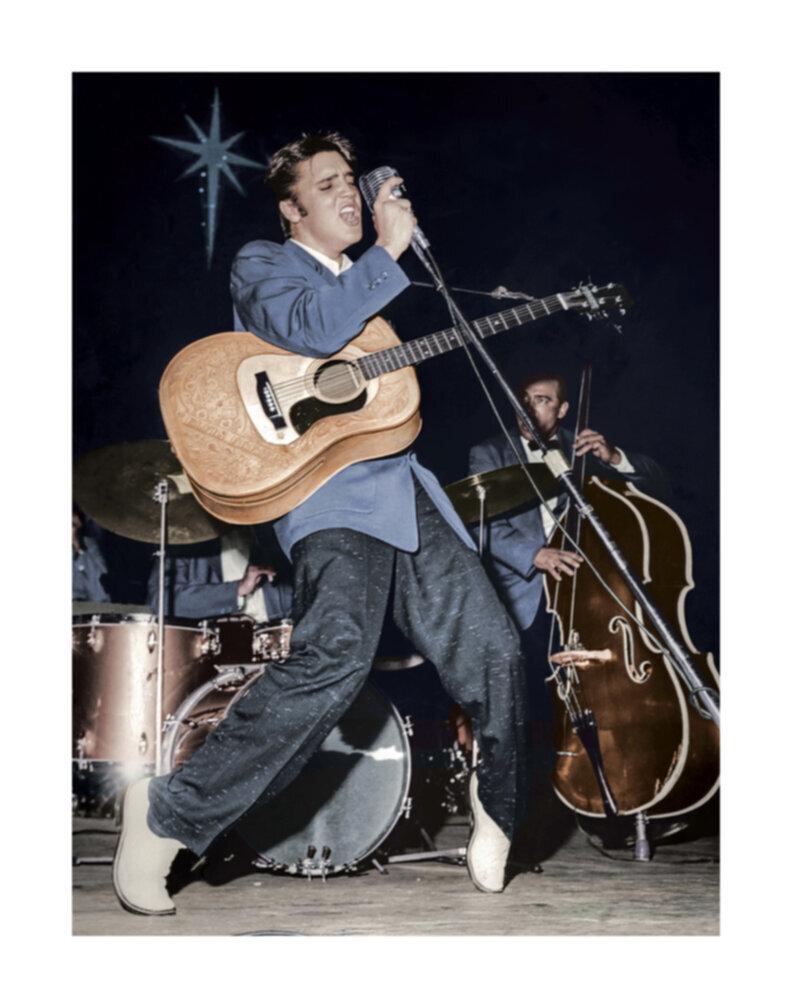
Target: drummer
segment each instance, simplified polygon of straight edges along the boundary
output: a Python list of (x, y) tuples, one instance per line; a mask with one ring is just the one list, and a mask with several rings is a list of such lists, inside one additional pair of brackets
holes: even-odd
[(90, 533), (85, 517), (79, 508), (74, 503), (72, 521), (72, 601), (110, 602), (111, 599), (104, 582), (107, 574), (107, 566), (96, 538)]
[[(228, 526), (221, 537), (196, 547), (175, 548), (165, 556), (165, 614), (170, 617), (198, 619), (243, 612), (258, 622), (284, 619), (290, 616), (292, 603), (292, 585), (278, 576), (270, 554), (249, 527)], [(158, 612), (159, 596), (159, 565), (156, 559), (148, 583), (148, 602), (153, 612)]]

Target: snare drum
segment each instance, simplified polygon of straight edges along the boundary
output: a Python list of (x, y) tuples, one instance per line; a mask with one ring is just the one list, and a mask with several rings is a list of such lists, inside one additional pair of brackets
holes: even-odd
[[(259, 855), (255, 865), (296, 875), (323, 875), (349, 871), (381, 846), (409, 805), (410, 753), (406, 727), (395, 707), (376, 689), (367, 685), (294, 782), (273, 799), (260, 806), (254, 805), (236, 825), (236, 830)], [(199, 688), (184, 703), (166, 730), (163, 753), (166, 770), (174, 769), (192, 753), (259, 676), (267, 674), (265, 668), (251, 675), (232, 670)]]
[[(74, 617), (72, 634), (73, 648), (73, 754), (75, 810), (84, 813), (107, 811), (128, 781), (154, 771), (156, 744), (156, 702), (158, 629), (156, 619), (149, 612), (90, 613)], [(208, 626), (170, 620), (164, 627), (164, 668), (163, 717), (175, 711), (186, 696), (215, 674), (214, 638)]]

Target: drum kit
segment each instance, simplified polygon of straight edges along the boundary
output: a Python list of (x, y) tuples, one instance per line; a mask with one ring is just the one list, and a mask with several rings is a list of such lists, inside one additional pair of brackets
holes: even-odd
[[(164, 559), (168, 545), (190, 545), (218, 537), (223, 528), (199, 506), (167, 441), (141, 441), (106, 447), (81, 456), (74, 470), (74, 496), (80, 506), (102, 527), (128, 538), (159, 545), (160, 608), (157, 615), (140, 606), (85, 602), (73, 604), (73, 810), (76, 815), (116, 817), (125, 785), (138, 777), (174, 771), (201, 743), (272, 661), (288, 658), (292, 625), (288, 620), (257, 623), (243, 613), (196, 621), (164, 618)], [(374, 856), (402, 820), (413, 817), (414, 829), (431, 848), (421, 809), (457, 813), (464, 804), (470, 757), (451, 732), (423, 748), (412, 740), (415, 726), (375, 687), (368, 684), (295, 781), (263, 809), (254, 805), (234, 829), (257, 854), (254, 866), (308, 877), (352, 872), (368, 858), (381, 868)], [(424, 659), (414, 655), (375, 660), (375, 666), (388, 671), (420, 664)], [(465, 848), (429, 852), (429, 856), (460, 857)], [(389, 861), (408, 860), (428, 855), (396, 854)]]
[[(137, 606), (85, 602), (73, 604), (73, 811), (78, 815), (116, 817), (124, 786), (140, 776), (172, 772), (189, 757), (272, 662), (289, 656), (292, 624), (289, 620), (256, 623), (244, 613), (191, 622), (164, 616), (164, 562), (167, 546), (196, 544), (219, 537), (223, 527), (200, 507), (167, 441), (138, 441), (98, 449), (80, 457), (74, 471), (74, 495), (81, 508), (103, 527), (125, 537), (158, 545), (160, 602), (158, 614)], [(458, 812), (464, 805), (471, 758), (460, 738), (440, 733), (423, 746), (412, 738), (415, 727), (376, 687), (368, 684), (295, 781), (262, 809), (254, 804), (235, 829), (256, 853), (255, 867), (307, 876), (352, 872), (368, 858), (382, 870), (374, 857), (400, 821), (410, 817), (427, 848), (434, 846), (424, 824), (432, 817), (426, 811)], [(445, 489), (465, 522), (483, 521), (527, 502), (532, 497), (519, 465), (458, 481)], [(420, 655), (377, 658), (375, 667), (388, 672), (423, 663)], [(391, 862), (429, 857), (461, 857), (465, 848), (388, 856)], [(541, 465), (534, 474), (543, 488), (547, 482), (547, 470)]]

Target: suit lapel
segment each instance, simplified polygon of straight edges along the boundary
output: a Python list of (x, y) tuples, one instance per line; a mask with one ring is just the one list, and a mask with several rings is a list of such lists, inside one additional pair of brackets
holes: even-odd
[(283, 247), (295, 261), (321, 279), (334, 283), (337, 279), (332, 272), (311, 254), (291, 240), (287, 240)]

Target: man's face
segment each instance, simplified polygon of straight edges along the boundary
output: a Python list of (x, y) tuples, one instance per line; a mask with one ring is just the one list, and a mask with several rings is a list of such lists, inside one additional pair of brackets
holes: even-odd
[(280, 202), (281, 213), (291, 222), (293, 238), (337, 261), (344, 250), (362, 239), (361, 199), (351, 167), (337, 151), (319, 152), (299, 165), (297, 181), (294, 187), (294, 199)]
[[(524, 389), (520, 397), (521, 401), (543, 435), (549, 437), (553, 435), (560, 420), (564, 418), (567, 413), (569, 404), (559, 398), (559, 387), (557, 382), (553, 380), (535, 382)], [(531, 435), (520, 418), (518, 420), (521, 432), (527, 439)]]

